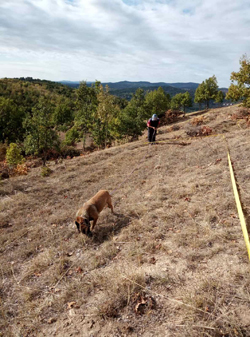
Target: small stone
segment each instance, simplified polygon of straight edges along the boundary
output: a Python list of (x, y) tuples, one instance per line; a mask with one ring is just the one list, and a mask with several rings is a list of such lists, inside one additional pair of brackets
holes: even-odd
[(72, 316), (70, 317), (75, 316), (75, 310), (74, 309), (70, 309), (69, 312), (69, 316)]

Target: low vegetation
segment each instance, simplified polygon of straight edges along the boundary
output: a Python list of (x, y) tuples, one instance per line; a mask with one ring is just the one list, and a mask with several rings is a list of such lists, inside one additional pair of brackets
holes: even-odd
[[(250, 325), (250, 287), (249, 262), (234, 201), (227, 161), (227, 146), (220, 134), (225, 135), (230, 150), (246, 216), (249, 212), (249, 162), (250, 144), (248, 124), (245, 118), (247, 111), (239, 119), (241, 108), (233, 106), (189, 115), (170, 126), (162, 126), (157, 137), (158, 145), (147, 146), (145, 134), (137, 141), (95, 152), (71, 159), (50, 162), (49, 167), (53, 172), (48, 176), (41, 176), (41, 167), (31, 167), (28, 174), (1, 181), (0, 188), (0, 252), (1, 256), (0, 321), (1, 336), (166, 336), (210, 336), (214, 337), (231, 336), (249, 337)], [(113, 190), (114, 215), (106, 208), (101, 214), (92, 239), (79, 234), (74, 223), (75, 211), (88, 199), (101, 189)], [(206, 124), (212, 131), (211, 137), (190, 137), (186, 131), (191, 127), (202, 127)]]

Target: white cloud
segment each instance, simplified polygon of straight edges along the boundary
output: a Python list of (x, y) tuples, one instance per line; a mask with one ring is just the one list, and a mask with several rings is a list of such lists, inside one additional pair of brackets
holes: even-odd
[(229, 86), (230, 72), (237, 71), (239, 58), (245, 53), (250, 54), (250, 39), (248, 34), (250, 26), (250, 5), (248, 0), (229, 1), (215, 0), (193, 0), (188, 2), (183, 0), (46, 0), (9, 0), (0, 2), (0, 77), (32, 76), (54, 80), (66, 79), (71, 80), (93, 80), (98, 79), (102, 81), (141, 80), (172, 82), (185, 82), (190, 81), (199, 82), (215, 74), (220, 86)]

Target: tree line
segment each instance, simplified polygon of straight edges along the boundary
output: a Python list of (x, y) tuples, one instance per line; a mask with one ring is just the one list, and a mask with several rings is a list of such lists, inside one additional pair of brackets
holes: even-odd
[[(146, 127), (146, 121), (154, 113), (161, 117), (170, 109), (185, 112), (187, 108), (192, 106), (193, 101), (189, 92), (179, 93), (172, 97), (160, 87), (152, 91), (148, 91), (138, 88), (129, 101), (110, 94), (108, 86), (104, 87), (97, 80), (91, 87), (85, 82), (81, 82), (77, 90), (58, 83), (47, 81), (43, 81), (21, 78), (23, 79), (0, 79), (0, 142), (5, 144), (16, 143), (26, 155), (34, 155), (42, 157), (45, 163), (49, 151), (56, 151), (60, 153), (80, 140), (85, 148), (87, 135), (91, 135), (94, 143), (98, 148), (104, 148), (116, 141), (137, 139), (142, 133)], [(245, 106), (250, 106), (249, 90), (250, 66), (249, 60), (244, 56), (240, 61), (241, 67), (239, 73), (233, 72), (231, 76), (232, 83), (227, 94), (226, 98), (235, 101), (242, 99)], [(223, 91), (219, 91), (216, 77), (212, 76), (201, 83), (196, 90), (194, 100), (197, 104), (204, 104), (208, 108), (211, 101), (222, 103), (224, 99)], [(60, 131), (66, 133), (65, 140), (61, 141), (59, 135)]]
[[(115, 141), (137, 139), (146, 127), (146, 121), (154, 112), (163, 117), (166, 110), (170, 109), (172, 101), (170, 95), (165, 93), (161, 87), (151, 92), (146, 92), (142, 89), (138, 88), (130, 101), (111, 95), (108, 86), (104, 87), (97, 80), (90, 88), (86, 82), (81, 82), (78, 89), (67, 89), (62, 85), (43, 82), (12, 79), (2, 79), (0, 83), (0, 142), (9, 144), (16, 142), (26, 155), (32, 154), (42, 157), (45, 163), (49, 151), (61, 151), (67, 146), (71, 146), (82, 139), (84, 149), (87, 135), (91, 136), (95, 145), (100, 148), (110, 145)], [(66, 132), (65, 141), (60, 141), (59, 132)]]

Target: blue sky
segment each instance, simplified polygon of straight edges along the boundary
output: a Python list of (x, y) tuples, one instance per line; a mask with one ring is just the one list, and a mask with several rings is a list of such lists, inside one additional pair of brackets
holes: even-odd
[(180, 0), (0, 0), (0, 77), (31, 77), (53, 80), (85, 80), (92, 81), (97, 79), (103, 82), (128, 80), (132, 81), (171, 82), (200, 82), (215, 74), (220, 86), (229, 86), (231, 72), (239, 70), (239, 60), (244, 53), (250, 56), (250, 0), (194, 0), (190, 1)]

